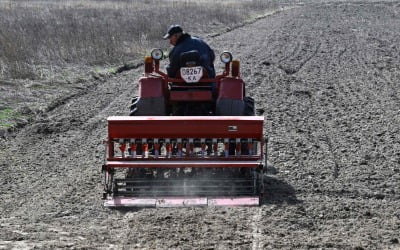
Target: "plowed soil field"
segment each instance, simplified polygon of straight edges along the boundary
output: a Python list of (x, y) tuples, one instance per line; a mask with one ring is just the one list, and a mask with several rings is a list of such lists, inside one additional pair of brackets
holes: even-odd
[(266, 117), (265, 130), (270, 139), (269, 150), (272, 169), (265, 177), (266, 196), (261, 207), (142, 209), (123, 211), (102, 208), (101, 167), (104, 155), (102, 140), (106, 138), (106, 118), (111, 115), (127, 115), (130, 100), (137, 90), (137, 82), (143, 71), (141, 67), (112, 76), (86, 82), (72, 92), (68, 91), (30, 123), (0, 140), (0, 249), (25, 248), (52, 249), (56, 248), (145, 249), (295, 249), (400, 249), (400, 2), (323, 2), (297, 3), (266, 17), (219, 35), (205, 38), (217, 53), (227, 49), (241, 60), (241, 73), (247, 84), (247, 92), (256, 99), (257, 110)]

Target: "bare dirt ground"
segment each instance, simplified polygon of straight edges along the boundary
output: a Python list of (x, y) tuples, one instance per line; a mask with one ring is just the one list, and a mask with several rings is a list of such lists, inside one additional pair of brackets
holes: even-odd
[(295, 248), (348, 249), (400, 249), (400, 95), (398, 86), (400, 78), (400, 2), (364, 2), (360, 1), (351, 3), (325, 2), (300, 4), (226, 33), (207, 39), (218, 52), (228, 49), (241, 60), (243, 76), (247, 82), (248, 90), (257, 102), (258, 109), (266, 116), (265, 132), (270, 138), (270, 161), (278, 171), (265, 177), (267, 193), (262, 206), (247, 208), (205, 208), (145, 209), (126, 211), (109, 210), (102, 207), (101, 196), (102, 192), (100, 167), (103, 160), (104, 147), (101, 143), (106, 136), (106, 116), (127, 114), (130, 98), (135, 94), (137, 80), (143, 71), (142, 67), (109, 77), (85, 81), (68, 90), (61, 90), (60, 97), (47, 108), (42, 109), (31, 122), (0, 141), (1, 190), (0, 195), (0, 248), (42, 248), (161, 249), (173, 248), (184, 249), (291, 249)]

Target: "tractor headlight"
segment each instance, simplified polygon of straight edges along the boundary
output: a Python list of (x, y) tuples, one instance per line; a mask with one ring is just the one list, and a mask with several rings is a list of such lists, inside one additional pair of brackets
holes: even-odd
[(225, 51), (221, 53), (220, 58), (222, 62), (226, 64), (231, 62), (233, 57), (232, 58), (232, 54), (230, 52), (226, 51)]
[(153, 49), (151, 52), (151, 57), (155, 60), (159, 60), (163, 58), (163, 53), (161, 49)]

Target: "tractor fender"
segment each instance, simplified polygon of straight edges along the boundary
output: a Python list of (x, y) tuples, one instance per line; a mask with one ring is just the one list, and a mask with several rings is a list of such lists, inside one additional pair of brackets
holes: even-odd
[(164, 82), (162, 78), (147, 77), (143, 77), (139, 79), (139, 97), (143, 98), (160, 97), (164, 97), (165, 90), (164, 86), (165, 86)]
[(219, 84), (219, 88), (218, 99), (230, 99), (243, 100), (244, 96), (244, 83), (242, 79), (230, 78), (222, 78)]
[(130, 115), (141, 116), (162, 116), (166, 115), (166, 110), (165, 87), (164, 80), (161, 78), (148, 77), (144, 77), (139, 80), (139, 96), (132, 100), (132, 104), (130, 110)]
[(243, 80), (239, 79), (231, 78), (224, 78), (220, 80), (219, 86), (218, 97), (216, 101), (216, 115), (221, 116), (239, 116), (243, 115), (245, 111), (244, 92), (244, 84)]

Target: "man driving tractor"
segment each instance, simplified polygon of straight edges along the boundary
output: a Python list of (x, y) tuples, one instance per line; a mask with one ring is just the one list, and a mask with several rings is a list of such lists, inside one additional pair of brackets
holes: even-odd
[(197, 51), (199, 55), (199, 64), (205, 68), (207, 72), (209, 78), (215, 78), (215, 71), (214, 64), (215, 56), (214, 51), (210, 48), (208, 44), (199, 38), (193, 37), (189, 34), (183, 31), (183, 29), (178, 25), (171, 25), (163, 37), (165, 39), (169, 39), (170, 44), (175, 47), (170, 51), (169, 56), (170, 62), (166, 69), (169, 77), (174, 78), (176, 77), (180, 67), (181, 67), (181, 56), (186, 52)]

